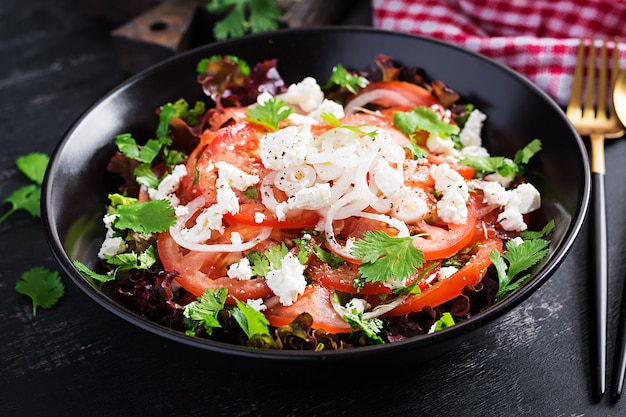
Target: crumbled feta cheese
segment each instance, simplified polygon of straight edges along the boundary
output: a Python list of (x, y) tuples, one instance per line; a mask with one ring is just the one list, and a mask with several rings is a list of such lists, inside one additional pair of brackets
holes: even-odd
[(102, 244), (98, 253), (99, 259), (105, 259), (104, 255), (113, 256), (122, 253), (127, 250), (127, 245), (122, 237), (106, 237)]
[(439, 216), (444, 222), (454, 224), (462, 224), (467, 221), (468, 213), (466, 202), (467, 200), (462, 192), (448, 192), (443, 194), (441, 198), (437, 203), (437, 212)]
[(345, 115), (344, 109), (342, 105), (334, 101), (328, 99), (324, 99), (320, 105), (315, 109), (307, 115), (318, 123), (322, 123), (324, 121), (321, 117), (322, 114), (327, 113), (333, 114), (337, 119), (342, 119)]
[(242, 280), (249, 280), (252, 278), (253, 274), (250, 262), (249, 262), (248, 258), (245, 257), (241, 259), (236, 263), (232, 264), (228, 267), (227, 272), (228, 277), (235, 279)]
[(329, 183), (318, 183), (311, 187), (300, 189), (302, 190), (297, 191), (293, 198), (289, 200), (289, 208), (300, 209), (315, 210), (330, 205), (331, 193), (331, 188)]
[(307, 147), (313, 138), (309, 126), (305, 128), (299, 128), (295, 126), (289, 126), (277, 131), (269, 133), (260, 139), (260, 153), (261, 159), (265, 167), (270, 169), (277, 170), (292, 166), (303, 165), (305, 160)]
[(256, 212), (254, 215), (254, 219), (255, 223), (260, 224), (265, 220), (266, 216), (265, 214), (260, 212)]
[(259, 177), (256, 175), (252, 175), (228, 163), (219, 160), (216, 164), (218, 171), (218, 178), (222, 179), (227, 182), (229, 186), (238, 190), (243, 191), (259, 182)]
[(515, 203), (519, 209), (522, 214), (525, 214), (535, 210), (539, 209), (541, 205), (541, 199), (539, 191), (530, 183), (522, 183), (517, 186), (512, 192), (515, 197)]
[(461, 131), (459, 135), (460, 141), (463, 147), (474, 146), (482, 146), (481, 132), (482, 130), (483, 124), (486, 119), (486, 115), (475, 108), (470, 114), (466, 121), (464, 127)]
[(504, 229), (510, 231), (521, 231), (526, 230), (527, 226), (524, 222), (522, 215), (538, 209), (541, 204), (540, 195), (538, 191), (532, 184), (526, 183), (522, 183), (512, 190), (506, 190), (499, 182), (485, 181), (476, 184), (476, 187), (482, 189), (484, 198), (487, 203), (502, 206), (504, 211), (499, 215), (498, 220)]
[(171, 173), (164, 176), (161, 180), (157, 188), (158, 189), (150, 188), (146, 189), (151, 200), (167, 199), (171, 202), (173, 206), (177, 206), (179, 203), (179, 199), (173, 193), (178, 189), (180, 182), (187, 174), (187, 170), (185, 164), (181, 164), (174, 167)]
[(240, 233), (238, 232), (232, 232), (230, 238), (232, 244), (235, 245), (241, 245), (243, 241), (243, 239)]
[(203, 210), (196, 219), (194, 226), (188, 229), (184, 227), (181, 231), (181, 234), (186, 241), (194, 243), (201, 243), (211, 238), (211, 234), (213, 230), (223, 234), (224, 228), (222, 222), (224, 212), (218, 204), (213, 204), (213, 205)]
[(303, 111), (307, 113), (311, 112), (320, 106), (324, 99), (324, 94), (314, 77), (306, 77), (301, 82), (290, 85), (285, 93), (281, 94), (279, 97), (288, 104), (298, 106)]
[(390, 165), (384, 158), (380, 158), (373, 170), (373, 179), (375, 184), (387, 198), (400, 190), (404, 183), (404, 178), (402, 172), (390, 166)]
[(482, 189), (484, 198), (487, 203), (491, 205), (493, 204), (503, 206), (507, 204), (509, 200), (509, 194), (505, 188), (499, 183), (490, 181), (480, 182), (479, 187)]
[(122, 237), (114, 237), (115, 232), (113, 229), (113, 224), (119, 215), (116, 214), (105, 214), (103, 218), (103, 222), (106, 229), (105, 239), (101, 245), (98, 255), (99, 259), (104, 259), (104, 255), (113, 256), (123, 252), (128, 248), (127, 245)]
[(219, 177), (216, 181), (216, 185), (217, 191), (216, 193), (217, 203), (220, 207), (223, 213), (229, 212), (230, 213), (235, 213), (239, 212), (239, 200), (235, 193), (230, 186), (227, 181)]
[(267, 306), (264, 304), (263, 299), (259, 298), (255, 299), (250, 299), (246, 300), (246, 304), (247, 304), (256, 311), (261, 312), (267, 309)]
[(510, 231), (523, 231), (527, 229), (527, 226), (524, 221), (522, 214), (517, 207), (506, 208), (502, 213), (500, 213), (497, 219), (504, 229)]
[(449, 138), (443, 138), (438, 135), (434, 134), (430, 134), (426, 142), (426, 146), (429, 151), (433, 153), (440, 154), (447, 154), (451, 153), (454, 149), (454, 142)]
[(481, 146), (475, 146), (471, 145), (469, 146), (463, 147), (460, 152), (463, 156), (472, 156), (485, 157), (489, 157), (490, 155), (487, 149)]
[(275, 214), (277, 218), (279, 221), (283, 221), (286, 219), (286, 215), (289, 209), (289, 203), (287, 202), (282, 202), (276, 205)]
[(509, 242), (511, 242), (518, 246), (522, 244), (524, 241), (522, 237), (518, 236), (514, 238)]
[(282, 260), (282, 264), (280, 270), (273, 270), (268, 273), (266, 277), (268, 287), (279, 297), (279, 301), (285, 306), (291, 305), (297, 300), (298, 296), (303, 294), (307, 284), (304, 275), (305, 268), (296, 257), (290, 251)]
[(352, 298), (345, 306), (345, 308), (349, 313), (354, 314), (361, 314), (369, 310), (371, 306), (365, 299), (357, 298)]

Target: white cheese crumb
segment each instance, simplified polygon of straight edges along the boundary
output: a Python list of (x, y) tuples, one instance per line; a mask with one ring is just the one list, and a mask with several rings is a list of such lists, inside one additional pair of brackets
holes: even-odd
[(203, 210), (196, 219), (194, 226), (188, 229), (184, 227), (181, 231), (181, 234), (186, 241), (194, 243), (201, 243), (211, 238), (211, 234), (213, 230), (223, 234), (224, 228), (222, 222), (224, 212), (218, 204), (213, 204), (213, 205)]
[(254, 219), (255, 223), (260, 224), (265, 220), (266, 216), (265, 214), (260, 212), (256, 212), (254, 216)]
[(238, 190), (243, 191), (259, 182), (259, 177), (256, 175), (252, 175), (226, 162), (220, 161), (216, 163), (218, 170), (218, 178), (222, 179), (227, 182), (229, 186)]
[(293, 198), (288, 201), (289, 208), (300, 209), (315, 210), (330, 205), (331, 195), (331, 188), (329, 183), (320, 183), (310, 187), (304, 188), (296, 192)]
[(384, 158), (380, 158), (374, 168), (373, 173), (374, 183), (387, 198), (400, 190), (404, 183), (404, 178), (402, 174), (399, 170), (392, 167), (390, 165)]
[(484, 122), (486, 119), (486, 115), (475, 108), (470, 114), (466, 122), (464, 127), (459, 134), (459, 138), (461, 143), (463, 147), (474, 146), (482, 146), (481, 132), (483, 127)]
[(217, 178), (216, 183), (217, 193), (216, 191), (217, 203), (223, 212), (235, 213), (239, 212), (239, 200), (235, 193), (230, 186), (227, 181), (222, 178)]
[(283, 221), (286, 219), (286, 215), (289, 209), (289, 203), (287, 202), (282, 202), (278, 204), (277, 203), (275, 210), (275, 214), (276, 216), (279, 221)]
[(113, 224), (119, 215), (115, 214), (105, 214), (103, 218), (103, 222), (105, 226), (106, 230), (105, 238), (102, 244), (98, 254), (99, 259), (104, 259), (104, 255), (113, 256), (123, 252), (127, 249), (127, 245), (122, 237), (114, 237), (115, 232), (113, 229)]
[(463, 224), (467, 219), (468, 212), (466, 204), (469, 197), (469, 191), (468, 186), (463, 177), (446, 163), (431, 166), (430, 172), (435, 182), (435, 190), (443, 194), (437, 205), (438, 214), (444, 222), (456, 224)]
[(187, 170), (185, 164), (181, 164), (175, 166), (169, 174), (162, 178), (157, 188), (158, 189), (150, 188), (146, 189), (151, 200), (157, 200), (166, 199), (170, 201), (174, 207), (179, 204), (179, 199), (173, 193), (178, 189), (180, 182), (187, 174)]
[(227, 272), (228, 277), (235, 279), (242, 280), (249, 280), (252, 278), (253, 274), (250, 262), (249, 262), (248, 258), (245, 257), (236, 263), (232, 264), (228, 267)]
[(438, 135), (434, 134), (430, 134), (426, 142), (426, 146), (429, 151), (433, 153), (440, 154), (447, 154), (451, 153), (454, 149), (454, 142), (449, 138), (443, 138)]
[(289, 126), (278, 131), (269, 133), (260, 139), (260, 153), (261, 159), (265, 167), (270, 169), (277, 170), (292, 166), (303, 165), (305, 160), (307, 147), (313, 138), (310, 129), (310, 125), (303, 128), (299, 128), (295, 126)]
[(250, 299), (246, 300), (246, 304), (247, 304), (252, 308), (259, 312), (261, 312), (267, 309), (267, 306), (264, 304), (263, 299), (259, 298), (255, 299)]
[(458, 268), (457, 268), (453, 266), (444, 266), (446, 267), (441, 267), (438, 274), (438, 279), (440, 280), (444, 280), (448, 278), (458, 271)]
[(301, 82), (289, 85), (287, 91), (279, 96), (286, 104), (293, 105), (300, 107), (306, 114), (318, 108), (324, 99), (324, 94), (314, 77), (306, 77)]
[(279, 301), (285, 306), (291, 305), (297, 300), (298, 296), (303, 294), (307, 284), (304, 275), (305, 268), (296, 257), (290, 251), (282, 260), (282, 264), (280, 270), (273, 270), (268, 273), (266, 277), (268, 287), (279, 297)]

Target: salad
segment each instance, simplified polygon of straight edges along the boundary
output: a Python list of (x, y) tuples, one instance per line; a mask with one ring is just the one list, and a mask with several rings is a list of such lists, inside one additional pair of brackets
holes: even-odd
[(529, 231), (530, 214), (541, 207), (539, 191), (524, 179), (524, 167), (541, 148), (541, 141), (535, 138), (511, 157), (491, 156), (482, 144), (481, 132), (487, 116), (440, 81), (428, 79), (419, 69), (401, 66), (385, 55), (378, 55), (374, 66), (356, 71), (337, 65), (325, 84), (309, 76), (287, 86), (274, 59), (251, 66), (235, 56), (214, 56), (198, 62), (197, 77), (210, 105), (179, 100), (157, 108), (158, 124), (154, 138), (138, 142), (129, 132), (115, 137), (117, 149), (107, 169), (119, 177), (119, 190), (110, 194), (104, 221), (106, 234), (98, 255), (100, 261), (96, 271), (75, 260), (78, 269), (113, 298), (145, 318), (198, 337), (257, 348), (313, 350), (342, 349), (395, 342), (445, 329), (490, 307), (520, 287), (530, 276), (529, 270), (547, 255), (553, 222), (546, 222), (541, 230)]

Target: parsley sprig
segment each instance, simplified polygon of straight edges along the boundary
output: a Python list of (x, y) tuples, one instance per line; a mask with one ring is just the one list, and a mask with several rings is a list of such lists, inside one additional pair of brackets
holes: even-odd
[(29, 154), (21, 156), (16, 159), (16, 163), (18, 170), (28, 178), (32, 183), (19, 188), (3, 200), (3, 202), (11, 205), (11, 208), (0, 217), (0, 223), (19, 210), (27, 211), (32, 217), (41, 217), (40, 207), (41, 193), (41, 187), (49, 160), (48, 155), (38, 152), (34, 152)]
[(363, 262), (359, 265), (359, 272), (366, 282), (384, 282), (390, 279), (401, 281), (415, 273), (424, 264), (424, 257), (422, 252), (414, 246), (412, 237), (392, 237), (381, 231), (365, 231), (361, 239), (355, 240), (351, 253)]
[(279, 124), (282, 120), (286, 119), (293, 112), (292, 108), (288, 107), (284, 101), (276, 98), (277, 97), (273, 97), (260, 104), (247, 109), (248, 116), (245, 120), (264, 126), (274, 131), (278, 130)]
[(497, 250), (493, 250), (489, 256), (495, 267), (498, 275), (499, 287), (496, 297), (496, 301), (499, 301), (518, 288), (530, 277), (530, 273), (518, 277), (519, 274), (526, 271), (544, 258), (549, 253), (549, 241), (541, 238), (551, 232), (554, 227), (554, 221), (550, 221), (540, 232), (522, 232), (521, 237), (525, 240), (521, 243), (512, 240), (506, 243), (506, 251), (501, 255)]
[(37, 307), (48, 309), (54, 306), (60, 298), (64, 295), (65, 289), (58, 272), (50, 270), (44, 267), (35, 267), (22, 274), (21, 279), (16, 282), (15, 289), (18, 293), (25, 295), (31, 298), (33, 307), (33, 315), (37, 314)]
[(497, 173), (505, 177), (510, 177), (523, 174), (524, 167), (530, 160), (533, 156), (541, 150), (542, 144), (539, 139), (534, 139), (523, 148), (517, 151), (513, 160), (508, 159), (502, 156), (493, 157), (493, 156), (488, 157), (469, 155), (459, 157), (459, 162), (464, 165), (471, 167), (477, 170), (480, 175), (485, 175), (491, 173)]
[(346, 68), (341, 65), (336, 65), (338, 66), (333, 67), (332, 72), (330, 78), (326, 87), (329, 87), (333, 85), (337, 85), (344, 88), (351, 93), (357, 94), (359, 88), (365, 88), (369, 83), (368, 79), (364, 77), (350, 73)]
[(416, 131), (424, 130), (432, 134), (437, 134), (444, 138), (459, 133), (459, 127), (441, 120), (439, 114), (434, 110), (425, 106), (420, 106), (414, 108), (407, 112), (400, 111), (395, 113), (394, 118), (394, 124), (397, 128), (410, 137), (414, 135)]

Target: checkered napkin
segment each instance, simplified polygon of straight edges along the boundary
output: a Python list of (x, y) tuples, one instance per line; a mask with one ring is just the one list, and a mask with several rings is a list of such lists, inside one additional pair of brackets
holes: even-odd
[(595, 38), (597, 48), (606, 38), (610, 57), (613, 51), (615, 37), (619, 37), (620, 62), (620, 68), (624, 68), (626, 61), (626, 0), (372, 0), (374, 26), (379, 28), (422, 35), (446, 41), (490, 57), (524, 75), (547, 93), (561, 105), (567, 105), (576, 58), (576, 51), (582, 37)]

